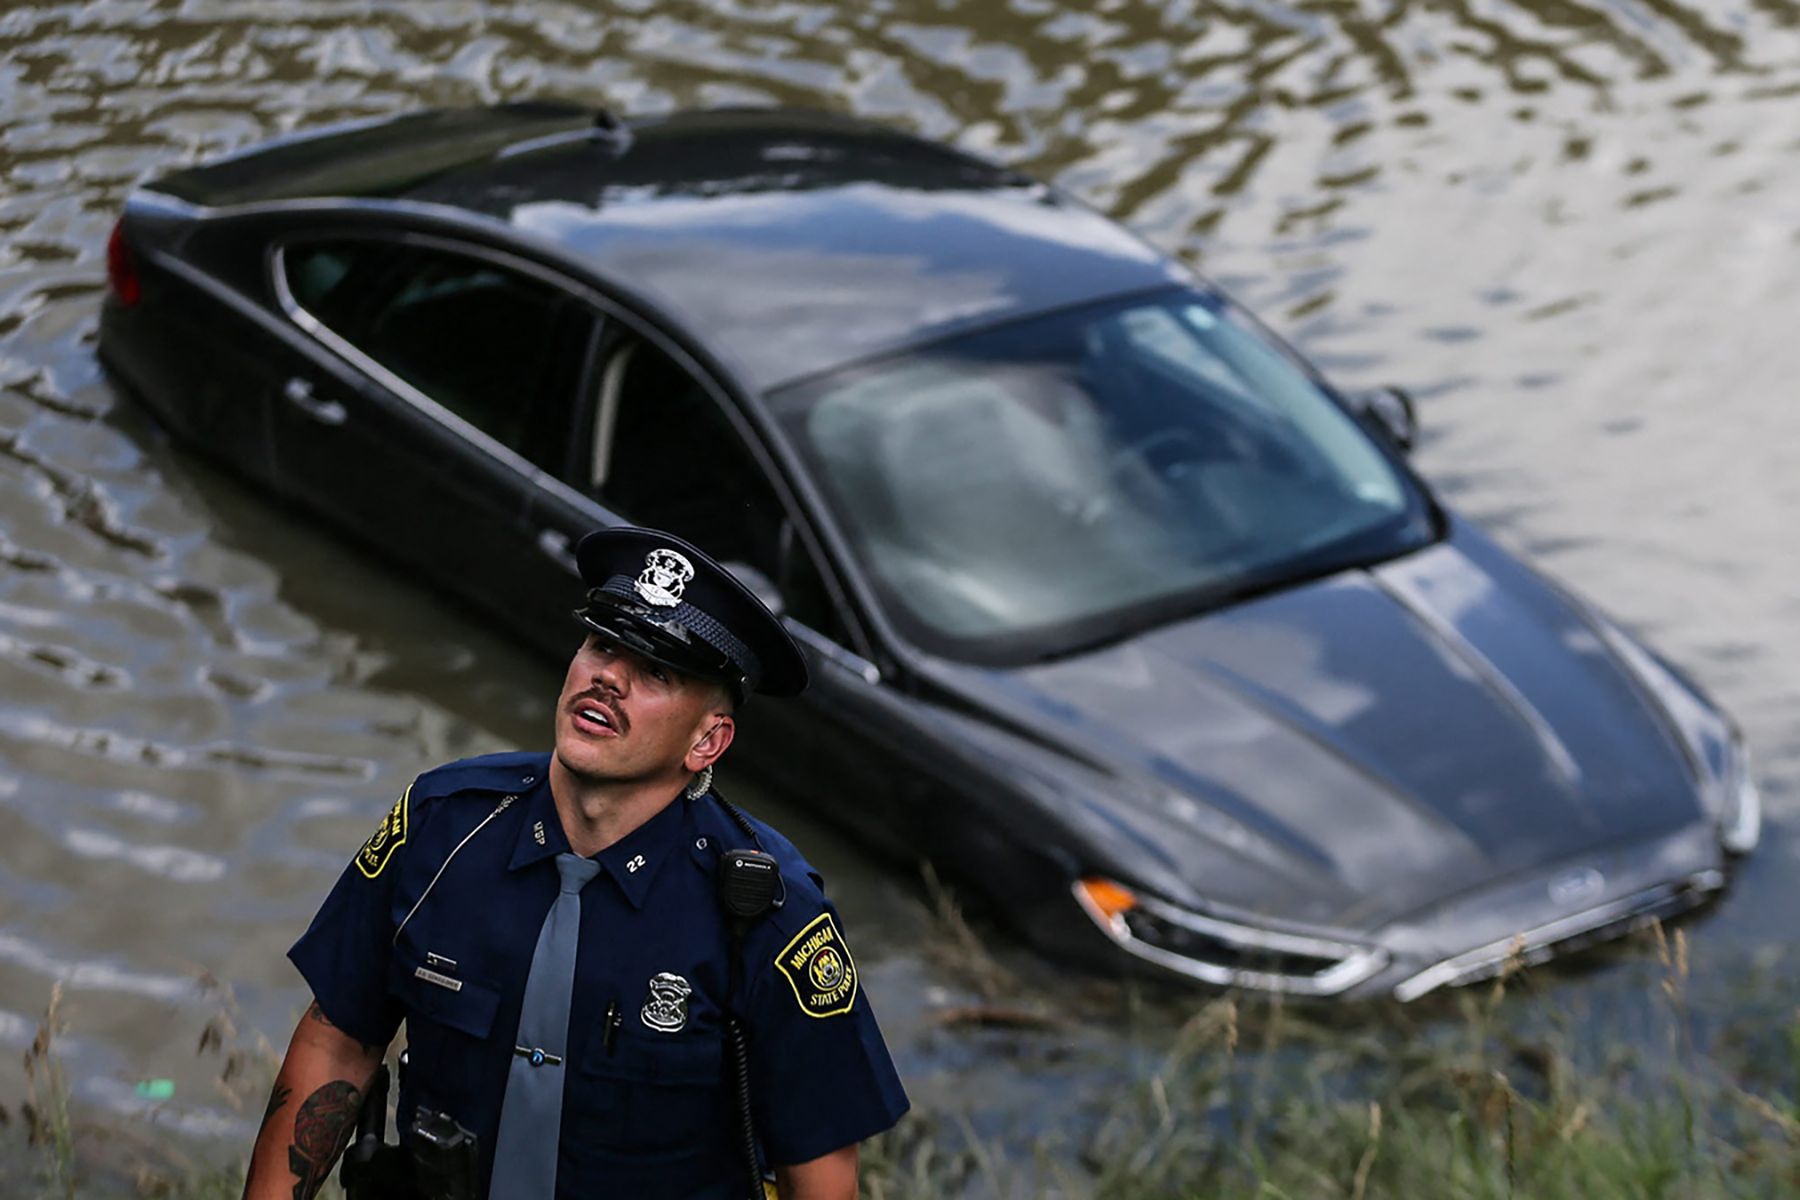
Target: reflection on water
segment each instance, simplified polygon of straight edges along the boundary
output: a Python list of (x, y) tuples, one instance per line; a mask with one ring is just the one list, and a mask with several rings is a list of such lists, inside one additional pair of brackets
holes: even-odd
[[(150, 174), (295, 128), (414, 107), (552, 94), (640, 113), (694, 105), (788, 102), (882, 118), (1048, 177), (1206, 269), (1348, 384), (1404, 383), (1422, 398), (1422, 470), (1462, 509), (1651, 638), (1728, 702), (1758, 747), (1775, 826), (1737, 891), (1696, 933), (1697, 972), (1730, 979), (1753, 967), (1783, 970), (1800, 752), (1800, 563), (1793, 551), (1800, 344), (1791, 334), (1800, 277), (1800, 3), (1609, 0), (1140, 3), (875, 3), (353, 4), (343, 0), (16, 2), (0, 15), (0, 801), (0, 1041), (20, 1043), (56, 977), (69, 981), (78, 1090), (96, 1104), (140, 1104), (123, 1078), (174, 1076), (185, 1128), (208, 1128), (207, 1069), (187, 1053), (210, 1008), (190, 981), (204, 969), (235, 986), (249, 1025), (278, 1040), (303, 999), (281, 955), (348, 854), (415, 770), (459, 754), (542, 740), (557, 672), (164, 445), (102, 381), (91, 352), (108, 228), (128, 187)], [(1042, 1106), (1022, 1067), (934, 1035), (927, 1005), (955, 989), (903, 908), (912, 889), (772, 800), (754, 799), (820, 861), (851, 917), (915, 1093), (944, 1099), (975, 1064), (988, 1105)], [(1597, 1011), (1630, 1000), (1630, 962), (1570, 982)]]

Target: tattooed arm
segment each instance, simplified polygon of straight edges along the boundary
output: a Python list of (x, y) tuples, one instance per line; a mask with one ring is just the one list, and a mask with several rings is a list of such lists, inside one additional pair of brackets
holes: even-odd
[(386, 1048), (358, 1042), (329, 1022), (315, 1001), (298, 1023), (276, 1082), (253, 1150), (244, 1192), (245, 1200), (309, 1200), (316, 1195), (353, 1133), (362, 1098)]

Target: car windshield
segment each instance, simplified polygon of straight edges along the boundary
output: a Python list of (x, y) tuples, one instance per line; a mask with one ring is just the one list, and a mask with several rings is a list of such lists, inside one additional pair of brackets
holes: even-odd
[(1294, 579), (1391, 557), (1432, 539), (1431, 509), (1420, 488), (1301, 364), (1243, 314), (1212, 294), (1183, 291), (1026, 319), (788, 388), (772, 397), (774, 412), (822, 484), (887, 608), (906, 634), (933, 651), (987, 662), (1058, 654)]

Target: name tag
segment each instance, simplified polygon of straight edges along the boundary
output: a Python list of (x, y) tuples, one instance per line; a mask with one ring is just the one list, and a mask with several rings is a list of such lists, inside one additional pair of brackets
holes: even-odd
[(457, 993), (463, 985), (462, 981), (419, 966), (414, 973), (415, 977), (438, 986), (442, 987)]

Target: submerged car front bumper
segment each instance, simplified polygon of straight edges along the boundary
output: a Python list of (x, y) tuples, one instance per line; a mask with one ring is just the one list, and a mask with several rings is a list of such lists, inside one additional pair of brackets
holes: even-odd
[(1369, 932), (1275, 929), (1216, 914), (1197, 913), (1090, 878), (1075, 885), (1076, 901), (1112, 942), (1131, 955), (1205, 983), (1320, 997), (1366, 998), (1387, 995), (1409, 1002), (1439, 988), (1470, 983), (1626, 934), (1700, 906), (1726, 886), (1727, 861), (1714, 825), (1698, 823), (1657, 839), (1587, 853), (1460, 895)]

